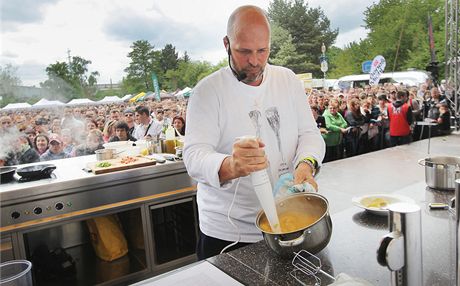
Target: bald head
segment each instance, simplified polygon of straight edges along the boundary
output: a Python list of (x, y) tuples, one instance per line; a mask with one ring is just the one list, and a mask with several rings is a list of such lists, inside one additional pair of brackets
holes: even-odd
[(257, 27), (266, 31), (270, 36), (270, 26), (264, 10), (256, 6), (246, 5), (238, 8), (232, 13), (228, 20), (227, 27), (227, 35), (232, 42), (242, 31), (251, 27)]

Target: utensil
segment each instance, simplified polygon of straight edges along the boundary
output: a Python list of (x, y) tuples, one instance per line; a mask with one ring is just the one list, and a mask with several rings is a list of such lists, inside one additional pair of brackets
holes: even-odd
[(276, 107), (270, 107), (272, 108), (268, 108), (265, 112), (266, 118), (270, 126), (274, 132), (277, 139), (277, 140), (279, 151), (281, 155), (281, 162), (279, 167), (279, 171), (280, 175), (287, 173), (289, 169), (287, 164), (285, 161), (282, 147), (281, 143), (280, 132), (280, 117), (278, 111)]
[(302, 280), (297, 277), (297, 270), (304, 274), (308, 276), (312, 276), (315, 280), (315, 286), (321, 285), (321, 280), (318, 276), (319, 273), (324, 275), (333, 281), (335, 281), (334, 277), (328, 273), (322, 270), (321, 259), (309, 252), (305, 250), (301, 250), (298, 252), (296, 252), (294, 257), (292, 261), (292, 265), (294, 266), (294, 270), (290, 272), (290, 275), (300, 283), (303, 285), (305, 285)]
[(419, 286), (423, 284), (422, 252), (421, 227), (421, 211), (419, 206), (415, 204), (403, 203), (398, 203), (389, 206), (389, 214), (388, 221), (390, 233), (384, 236), (377, 251), (377, 260), (380, 265), (387, 266), (391, 273), (391, 285)]
[(30, 178), (45, 177), (50, 176), (52, 172), (56, 169), (56, 166), (52, 164), (38, 164), (40, 165), (36, 165), (20, 168), (16, 171), (18, 175), (24, 178)]
[(267, 246), (273, 251), (282, 257), (292, 257), (294, 253), (304, 249), (314, 254), (322, 250), (329, 243), (332, 232), (332, 222), (329, 213), (329, 205), (327, 199), (320, 195), (315, 193), (300, 193), (281, 198), (276, 201), (277, 214), (281, 218), (285, 213), (295, 211), (305, 213), (315, 218), (314, 222), (302, 228), (290, 232), (282, 233), (277, 233), (265, 231), (260, 227), (261, 220), (265, 218), (265, 213), (261, 209), (256, 218), (256, 226), (262, 233)]
[(99, 149), (95, 151), (97, 161), (108, 160), (113, 159), (115, 154), (119, 154), (117, 153), (115, 153), (115, 149)]
[(455, 180), (460, 178), (460, 158), (456, 157), (439, 156), (435, 157), (420, 159), (417, 163), (425, 167), (425, 177), (426, 183), (430, 188), (442, 190), (455, 190)]
[[(391, 204), (403, 202), (415, 204), (414, 200), (408, 197), (402, 195), (392, 194), (370, 194), (372, 195), (367, 195), (351, 198), (354, 205), (364, 209), (370, 213), (378, 215), (384, 216), (388, 214), (388, 208)], [(380, 207), (369, 207), (368, 205), (375, 201), (379, 199), (385, 201), (387, 205)]]
[(7, 166), (5, 167), (0, 167), (0, 183), (6, 183), (11, 181), (14, 179), (14, 175), (17, 168), (15, 167)]

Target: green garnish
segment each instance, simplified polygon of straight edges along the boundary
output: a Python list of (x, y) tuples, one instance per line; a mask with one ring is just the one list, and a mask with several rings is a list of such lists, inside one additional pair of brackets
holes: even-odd
[(99, 167), (105, 168), (106, 167), (110, 167), (112, 164), (108, 162), (99, 162), (101, 163), (97, 163), (96, 166)]

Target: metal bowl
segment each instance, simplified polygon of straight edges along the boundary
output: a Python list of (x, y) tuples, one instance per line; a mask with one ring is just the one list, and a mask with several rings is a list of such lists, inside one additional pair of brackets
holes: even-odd
[(327, 199), (318, 194), (312, 193), (299, 193), (288, 196), (276, 201), (277, 212), (280, 217), (287, 211), (298, 211), (307, 213), (317, 218), (313, 223), (303, 228), (287, 233), (280, 233), (268, 232), (261, 229), (260, 225), (261, 219), (266, 217), (262, 209), (256, 217), (256, 226), (263, 234), (264, 239), (269, 248), (282, 257), (289, 258), (293, 257), (295, 252), (302, 250), (306, 250), (314, 254), (319, 252), (329, 243), (332, 233), (332, 222), (329, 213), (329, 205)]

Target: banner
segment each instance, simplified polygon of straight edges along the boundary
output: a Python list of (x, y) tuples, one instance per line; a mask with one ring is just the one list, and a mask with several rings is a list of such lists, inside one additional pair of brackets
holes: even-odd
[(365, 73), (370, 73), (372, 64), (372, 61), (369, 60), (367, 61), (362, 62), (362, 72)]
[(386, 62), (383, 56), (379, 55), (373, 59), (370, 72), (370, 77), (369, 84), (372, 85), (376, 85), (379, 83), (380, 77), (384, 70), (386, 65)]
[(153, 71), (152, 73), (152, 80), (154, 88), (155, 96), (156, 94), (156, 99), (159, 103), (161, 100), (159, 84), (157, 76)]

